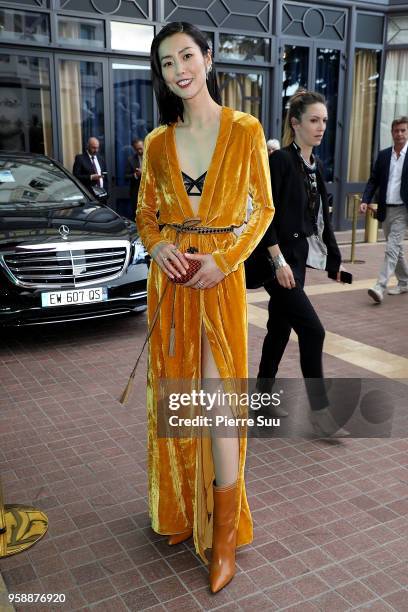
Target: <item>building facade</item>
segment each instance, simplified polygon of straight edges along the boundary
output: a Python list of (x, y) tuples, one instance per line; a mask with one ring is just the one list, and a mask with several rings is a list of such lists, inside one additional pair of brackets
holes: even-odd
[(319, 1), (281, 0), (12, 0), (0, 3), (0, 149), (43, 152), (60, 160), (71, 170), (75, 154), (80, 151), (91, 134), (99, 138), (111, 178), (111, 202), (120, 210), (128, 196), (125, 169), (132, 138), (145, 136), (157, 123), (157, 110), (150, 80), (149, 51), (154, 33), (169, 21), (190, 21), (206, 32), (212, 47), (224, 104), (253, 114), (261, 120), (267, 137), (280, 139), (287, 100), (301, 86), (320, 91), (328, 100), (329, 122), (326, 136), (318, 152), (324, 163), (329, 190), (333, 194), (335, 228), (344, 229), (350, 226), (352, 194), (361, 192), (369, 173), (373, 157), (379, 148), (390, 145), (390, 125), (394, 116), (408, 113), (408, 3), (400, 0), (326, 0)]

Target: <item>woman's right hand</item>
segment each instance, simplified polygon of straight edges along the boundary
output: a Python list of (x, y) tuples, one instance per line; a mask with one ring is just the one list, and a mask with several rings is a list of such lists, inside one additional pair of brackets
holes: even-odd
[(152, 257), (162, 270), (169, 278), (173, 279), (176, 277), (180, 278), (186, 271), (189, 267), (188, 261), (184, 255), (174, 244), (166, 242), (162, 242), (155, 246), (151, 253)]
[(293, 289), (296, 285), (292, 270), (288, 264), (276, 269), (276, 278), (280, 286), (289, 289)]

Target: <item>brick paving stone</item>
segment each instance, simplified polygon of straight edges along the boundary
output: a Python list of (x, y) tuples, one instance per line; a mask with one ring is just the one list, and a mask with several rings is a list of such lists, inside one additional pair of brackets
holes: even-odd
[(110, 581), (116, 589), (118, 593), (124, 593), (146, 585), (142, 577), (135, 567), (124, 572), (115, 573), (110, 576)]
[(92, 582), (104, 577), (104, 572), (102, 568), (98, 562), (91, 563), (73, 568), (71, 568), (71, 572), (75, 579), (77, 584), (82, 585)]
[(290, 556), (290, 552), (283, 546), (278, 542), (271, 542), (271, 543), (260, 546), (255, 549), (260, 553), (269, 561), (274, 561)]
[(354, 609), (362, 611), (367, 610), (371, 612), (390, 612), (394, 609), (384, 602), (379, 600), (374, 600), (376, 601), (370, 602), (368, 603), (358, 607)]
[(278, 585), (266, 590), (265, 593), (271, 600), (274, 604), (281, 608), (296, 604), (304, 599), (301, 593), (290, 583), (284, 583), (286, 584)]
[(353, 577), (342, 565), (338, 564), (332, 564), (317, 571), (316, 574), (324, 580), (331, 588), (335, 588), (340, 585), (351, 581)]
[(354, 579), (371, 574), (377, 569), (375, 565), (371, 562), (364, 556), (355, 556), (350, 559), (344, 561), (342, 565), (344, 569), (350, 573)]
[(192, 595), (187, 594), (180, 597), (178, 597), (170, 601), (165, 603), (165, 609), (169, 612), (194, 612), (199, 611), (202, 609)]
[(387, 574), (397, 582), (403, 586), (408, 588), (408, 564), (404, 562), (395, 565), (387, 569)]
[(64, 570), (64, 571), (53, 574), (46, 576), (41, 579), (42, 587), (43, 587), (42, 592), (47, 593), (64, 593), (68, 590), (78, 586), (78, 583), (70, 572)]
[(128, 612), (128, 608), (125, 605), (122, 600), (118, 595), (114, 597), (110, 598), (91, 606), (92, 612)]
[(248, 571), (247, 574), (256, 586), (261, 589), (264, 590), (276, 585), (283, 583), (285, 580), (282, 574), (274, 567), (270, 564), (268, 564), (252, 570)]
[(184, 550), (166, 559), (168, 564), (176, 575), (182, 572), (201, 565), (201, 562), (198, 557), (189, 550)]
[(208, 573), (207, 569), (202, 566), (198, 566), (193, 569), (183, 572), (179, 574), (179, 578), (187, 589), (192, 592), (208, 586)]
[(376, 595), (372, 590), (368, 588), (359, 581), (355, 581), (345, 585), (337, 587), (336, 590), (341, 596), (354, 606), (360, 605), (377, 598)]
[(252, 580), (248, 577), (246, 573), (241, 572), (236, 574), (234, 578), (231, 582), (228, 589), (228, 594), (230, 598), (234, 601), (236, 601), (247, 595), (254, 593), (259, 590)]
[(115, 595), (116, 591), (114, 587), (110, 581), (105, 578), (94, 582), (86, 586), (88, 587), (82, 591), (84, 598), (88, 604), (92, 604)]
[(378, 595), (382, 597), (385, 595), (393, 592), (399, 590), (399, 586), (397, 582), (384, 572), (379, 572), (367, 576), (360, 581)]
[(304, 599), (310, 599), (319, 595), (329, 590), (329, 586), (320, 578), (316, 575), (312, 573), (309, 573), (292, 581), (292, 585), (301, 593)]
[(278, 608), (273, 605), (271, 601), (265, 594), (261, 593), (257, 593), (255, 594), (240, 600), (239, 603), (240, 608), (245, 612), (265, 612), (265, 610), (273, 610)]
[(92, 550), (88, 546), (84, 546), (79, 548), (65, 552), (61, 555), (67, 567), (73, 567), (86, 564), (90, 562), (95, 561), (95, 556)]
[(350, 610), (350, 605), (340, 594), (335, 591), (330, 591), (312, 600), (312, 602), (317, 608), (323, 612), (345, 612)]
[(303, 602), (299, 604), (294, 605), (287, 608), (285, 608), (285, 612), (315, 612), (319, 610), (319, 609), (315, 604), (310, 601), (306, 601), (308, 602)]
[(384, 597), (385, 602), (392, 606), (392, 609), (398, 612), (405, 612), (407, 608), (407, 590), (400, 590)]
[(186, 589), (180, 581), (176, 576), (171, 576), (155, 582), (151, 583), (150, 587), (160, 602), (165, 602), (185, 593)]
[(398, 556), (389, 551), (385, 544), (382, 548), (368, 552), (365, 556), (371, 563), (375, 564), (377, 568), (382, 569), (386, 569), (386, 568), (396, 564), (399, 560)]
[(302, 561), (308, 570), (316, 570), (331, 563), (331, 558), (321, 550), (318, 548), (313, 548), (313, 549), (303, 552), (298, 555), (298, 559)]
[(145, 586), (133, 590), (126, 593), (121, 596), (126, 606), (131, 610), (138, 610), (142, 611), (158, 603), (158, 599), (149, 587)]
[(294, 553), (302, 552), (306, 550), (310, 550), (313, 546), (313, 545), (308, 538), (301, 534), (296, 534), (282, 539), (281, 543), (289, 550)]
[(299, 576), (308, 572), (308, 568), (306, 564), (300, 559), (300, 555), (297, 555), (278, 561), (274, 563), (274, 567), (280, 572), (285, 579), (290, 579)]
[[(204, 610), (211, 610), (220, 607), (224, 604), (231, 605), (231, 600), (228, 595), (228, 590), (225, 588), (213, 595), (209, 590), (207, 586), (194, 592), (194, 597), (198, 602)], [(234, 603), (235, 608), (236, 610), (236, 604)]]
[(172, 570), (163, 558), (158, 560), (153, 562), (138, 566), (141, 574), (144, 578), (147, 583), (151, 583), (162, 579), (170, 576), (173, 574)]
[(237, 603), (234, 602), (234, 603), (225, 604), (217, 608), (217, 610), (221, 610), (223, 612), (236, 612), (237, 608)]
[(11, 591), (15, 591), (19, 588), (21, 588), (21, 585), (25, 583), (35, 579), (36, 575), (34, 569), (30, 564), (27, 564), (16, 567), (13, 569), (4, 571), (3, 576), (5, 582)]

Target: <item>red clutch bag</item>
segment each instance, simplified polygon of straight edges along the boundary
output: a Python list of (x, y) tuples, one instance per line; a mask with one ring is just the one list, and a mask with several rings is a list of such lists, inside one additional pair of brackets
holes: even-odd
[[(201, 267), (201, 262), (194, 260), (189, 260), (189, 268), (184, 275), (181, 275), (181, 277), (176, 277), (171, 281), (177, 284), (184, 284), (188, 282), (196, 273)], [(186, 252), (189, 253), (197, 253), (198, 249), (194, 247), (189, 247)]]

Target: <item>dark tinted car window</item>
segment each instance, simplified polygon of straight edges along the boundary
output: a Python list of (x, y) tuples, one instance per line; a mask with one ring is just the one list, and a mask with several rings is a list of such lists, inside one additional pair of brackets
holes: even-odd
[(12, 159), (0, 159), (0, 208), (19, 205), (30, 206), (35, 206), (51, 204), (65, 207), (89, 201), (88, 199), (72, 180), (63, 171), (50, 161), (43, 159)]

